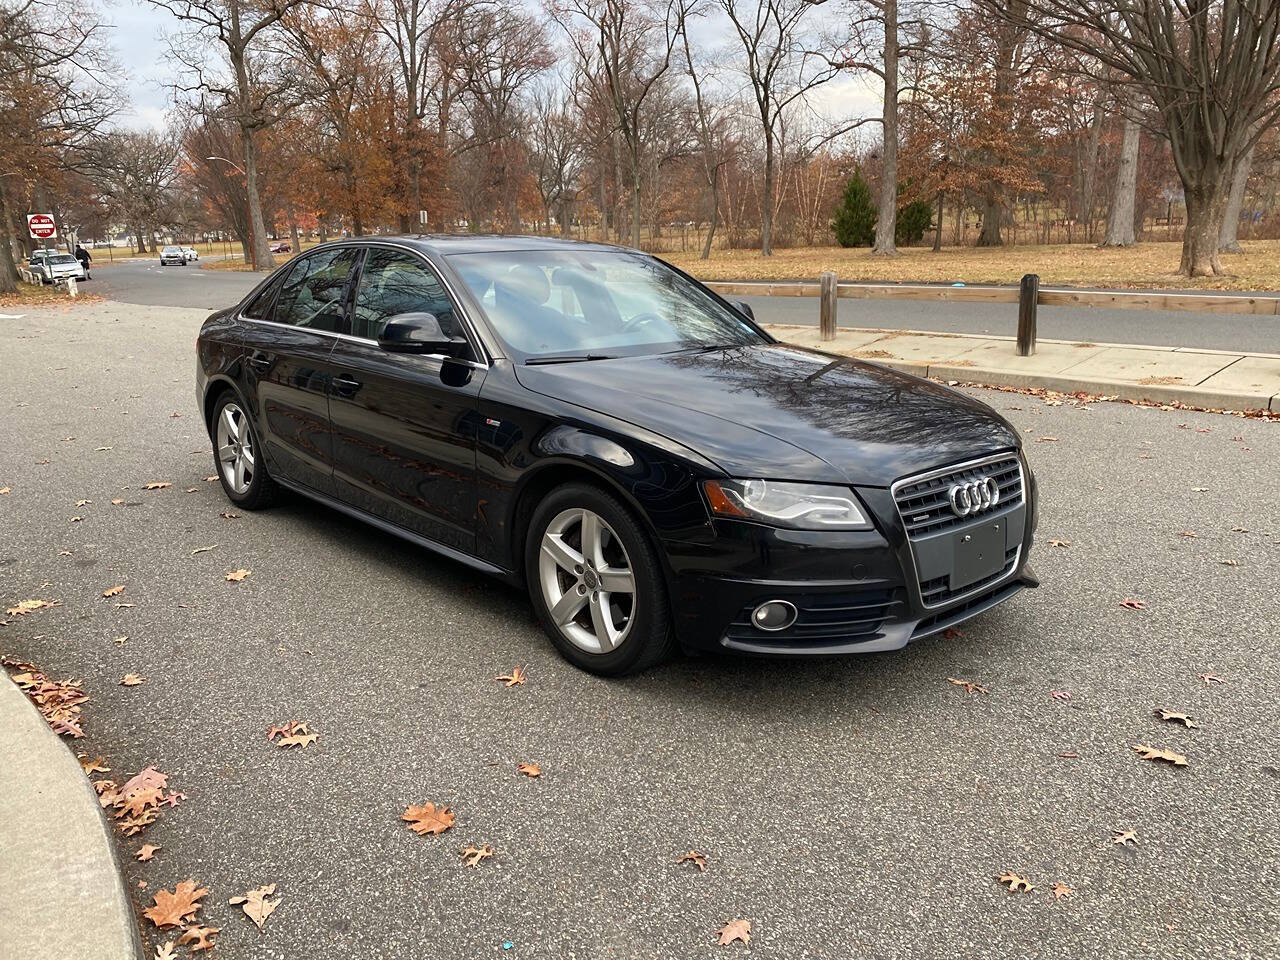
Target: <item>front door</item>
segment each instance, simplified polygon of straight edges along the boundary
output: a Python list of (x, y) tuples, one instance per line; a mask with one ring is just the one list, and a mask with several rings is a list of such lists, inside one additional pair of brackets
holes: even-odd
[(486, 372), (482, 365), (431, 355), (390, 353), (379, 349), (376, 339), (390, 317), (406, 312), (431, 312), (446, 333), (466, 336), (454, 306), (435, 271), (418, 255), (392, 247), (369, 247), (353, 301), (350, 336), (339, 341), (330, 360), (335, 372), (330, 395), (335, 491), (338, 498), (438, 543), (470, 553), (474, 552), (476, 519), (475, 458), (477, 397)]
[(281, 478), (330, 495), (332, 491), (332, 453), (329, 423), (328, 395), (334, 374), (329, 362), (338, 334), (344, 326), (347, 288), (359, 251), (352, 248), (335, 248), (299, 259), (260, 305), (257, 299), (242, 315), (245, 329), (244, 378), (246, 395), (255, 406), (255, 422), (272, 471)]

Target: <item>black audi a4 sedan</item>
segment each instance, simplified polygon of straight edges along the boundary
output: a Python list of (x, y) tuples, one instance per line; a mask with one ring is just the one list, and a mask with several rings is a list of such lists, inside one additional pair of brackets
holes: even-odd
[(241, 509), (264, 508), (284, 487), (483, 572), (526, 586), (545, 631), (566, 659), (596, 674), (621, 675), (656, 663), (677, 649), (773, 655), (825, 655), (892, 650), (980, 613), (1037, 583), (1026, 564), (1036, 523), (1036, 485), (1014, 429), (988, 406), (951, 389), (885, 367), (779, 343), (755, 323), (748, 305), (728, 301), (657, 258), (624, 248), (534, 237), (421, 237), (353, 239), (317, 246), (278, 269), (238, 305), (209, 316), (198, 337), (197, 392), (224, 492)]

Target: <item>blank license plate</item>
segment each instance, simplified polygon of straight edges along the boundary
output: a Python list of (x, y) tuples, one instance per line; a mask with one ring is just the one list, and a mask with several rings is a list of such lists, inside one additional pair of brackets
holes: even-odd
[(950, 581), (952, 591), (959, 590), (999, 573), (1004, 568), (1006, 539), (1005, 520), (987, 521), (981, 525), (955, 535), (953, 568)]

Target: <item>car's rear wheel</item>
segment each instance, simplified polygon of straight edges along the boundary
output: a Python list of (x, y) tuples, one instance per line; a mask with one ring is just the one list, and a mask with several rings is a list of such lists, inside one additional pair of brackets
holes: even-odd
[(572, 484), (556, 489), (537, 506), (531, 520), (525, 550), (526, 579), (537, 616), (554, 644), (566, 659), (585, 670), (605, 676), (618, 676), (647, 668), (670, 656), (675, 646), (667, 595), (658, 557), (644, 530), (626, 507), (611, 494), (588, 484)]
[(215, 404), (211, 432), (218, 477), (227, 496), (233, 503), (245, 509), (254, 510), (269, 506), (277, 496), (278, 488), (269, 475), (252, 422), (234, 394), (227, 390)]

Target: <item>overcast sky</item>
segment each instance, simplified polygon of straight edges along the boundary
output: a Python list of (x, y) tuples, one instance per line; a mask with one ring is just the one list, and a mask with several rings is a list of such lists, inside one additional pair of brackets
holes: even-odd
[[(130, 102), (129, 108), (116, 121), (122, 126), (163, 128), (172, 96), (166, 85), (173, 73), (164, 39), (165, 33), (173, 30), (178, 22), (170, 14), (139, 0), (90, 0), (91, 5), (97, 6), (104, 21), (112, 26), (109, 35)], [(875, 114), (880, 110), (880, 99), (874, 87), (864, 78), (850, 76), (841, 78), (819, 89), (812, 100), (815, 110), (833, 120)], [(713, 48), (737, 43), (736, 38), (730, 35), (727, 21), (701, 17), (691, 31), (695, 48)], [(877, 137), (878, 127), (864, 128), (864, 136)], [(553, 33), (553, 42), (559, 42)]]

